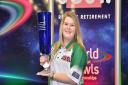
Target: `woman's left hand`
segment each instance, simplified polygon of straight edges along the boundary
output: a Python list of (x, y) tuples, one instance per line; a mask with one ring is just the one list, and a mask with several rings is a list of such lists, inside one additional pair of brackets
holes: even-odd
[[(52, 79), (53, 79), (55, 72), (53, 71), (48, 71), (44, 70), (42, 71), (37, 73), (37, 75), (48, 77)], [(46, 72), (46, 73), (45, 74), (45, 72)]]
[(38, 71), (36, 75), (44, 76), (49, 77), (50, 73), (49, 71), (45, 70), (39, 72)]

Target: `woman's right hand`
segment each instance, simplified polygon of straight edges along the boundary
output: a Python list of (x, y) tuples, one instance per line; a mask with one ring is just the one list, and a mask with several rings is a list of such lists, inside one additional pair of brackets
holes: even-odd
[(48, 56), (46, 55), (42, 55), (42, 53), (40, 53), (40, 65), (42, 65), (46, 62), (48, 62)]

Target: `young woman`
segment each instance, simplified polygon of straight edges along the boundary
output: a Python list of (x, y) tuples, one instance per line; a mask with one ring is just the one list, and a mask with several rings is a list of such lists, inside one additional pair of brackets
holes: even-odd
[[(81, 83), (82, 75), (87, 62), (87, 55), (85, 51), (85, 48), (83, 44), (80, 31), (80, 27), (78, 19), (74, 12), (72, 12), (68, 11), (67, 13), (66, 11), (62, 18), (59, 31), (59, 40), (52, 46), (52, 50), (51, 55), (52, 53), (49, 63), (50, 61), (50, 72), (46, 75), (40, 73), (42, 72), (37, 73), (37, 74), (42, 76), (46, 76), (50, 77), (50, 85), (80, 85)], [(41, 56), (40, 61), (40, 63), (42, 63), (46, 62), (46, 58), (45, 60), (44, 56)]]

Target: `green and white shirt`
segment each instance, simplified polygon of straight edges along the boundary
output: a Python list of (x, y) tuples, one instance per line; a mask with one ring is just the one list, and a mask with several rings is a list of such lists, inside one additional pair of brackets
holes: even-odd
[[(83, 73), (83, 71), (87, 62), (87, 55), (84, 49), (80, 47), (78, 43), (74, 43), (73, 48), (70, 50), (65, 50), (67, 49), (71, 46), (72, 42), (71, 42), (65, 47), (67, 48), (60, 47), (57, 52), (54, 56), (55, 56), (51, 63), (50, 69), (52, 70), (50, 71), (59, 72), (66, 73), (69, 78), (70, 78), (79, 85), (80, 85), (81, 78)], [(68, 85), (70, 84), (65, 84), (54, 80), (50, 80), (50, 85)]]

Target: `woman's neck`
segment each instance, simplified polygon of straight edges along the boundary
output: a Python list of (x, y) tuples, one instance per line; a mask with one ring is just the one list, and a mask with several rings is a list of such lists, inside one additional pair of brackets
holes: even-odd
[(69, 40), (65, 39), (63, 43), (63, 47), (66, 47), (67, 45), (71, 40)]

